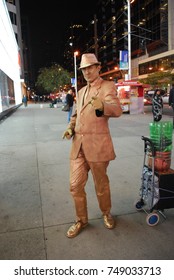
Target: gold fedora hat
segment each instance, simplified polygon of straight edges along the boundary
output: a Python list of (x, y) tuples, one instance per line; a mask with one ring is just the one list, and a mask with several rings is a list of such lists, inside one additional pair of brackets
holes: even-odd
[(102, 63), (98, 61), (95, 55), (96, 54), (90, 53), (85, 53), (87, 54), (83, 54), (81, 58), (81, 61), (79, 69), (85, 68), (90, 66), (93, 65), (97, 64), (99, 65)]

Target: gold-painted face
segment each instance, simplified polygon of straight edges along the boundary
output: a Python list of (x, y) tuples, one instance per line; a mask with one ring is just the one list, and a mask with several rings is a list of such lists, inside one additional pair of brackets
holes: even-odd
[(90, 83), (91, 83), (96, 80), (99, 76), (99, 74), (101, 67), (100, 65), (92, 65), (85, 68), (82, 68), (82, 72), (85, 80)]

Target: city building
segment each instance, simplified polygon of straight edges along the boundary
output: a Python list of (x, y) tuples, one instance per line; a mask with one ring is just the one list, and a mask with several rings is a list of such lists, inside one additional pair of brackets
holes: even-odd
[(24, 70), (23, 53), (23, 48), (22, 37), (21, 24), (20, 9), (20, 5), (19, 0), (6, 0), (6, 3), (9, 14), (11, 21), (13, 29), (18, 46), (18, 50), (20, 62), (20, 76), (22, 80), (24, 77)]
[[(173, 68), (173, 60), (172, 56), (174, 53), (174, 35), (172, 29), (172, 25), (174, 21), (174, 2), (171, 0), (162, 0), (158, 1), (150, 0), (145, 2), (141, 1), (140, 5), (136, 8), (136, 0), (131, 10), (133, 27), (132, 28), (132, 37), (134, 40), (134, 30), (138, 27), (140, 31), (139, 35), (140, 41), (139, 48), (136, 48), (136, 40), (135, 41), (135, 45), (132, 44), (132, 77), (145, 78), (149, 74), (159, 71), (172, 70)], [(140, 15), (139, 16), (136, 21), (136, 14)]]
[[(99, 59), (105, 64), (105, 68), (102, 69), (102, 75), (107, 78), (117, 80), (121, 74), (124, 79), (127, 71), (120, 69), (119, 65), (120, 55), (120, 51), (127, 51), (131, 51), (131, 78), (135, 79), (144, 78), (146, 74), (161, 70), (173, 69), (172, 57), (174, 50), (174, 35), (172, 31), (172, 26), (174, 19), (173, 13), (174, 5), (173, 0), (149, 0), (145, 1), (141, 0), (125, 0), (121, 1), (112, 0), (108, 1), (100, 1), (102, 16), (98, 16), (99, 26), (103, 26), (103, 30), (100, 30), (98, 41), (98, 51)], [(128, 13), (128, 2), (130, 5), (130, 16)], [(129, 39), (130, 43), (131, 49), (129, 50)]]
[[(0, 63), (0, 115), (1, 117), (5, 112), (10, 110), (21, 104), (22, 99), (22, 95), (25, 90), (23, 76), (22, 57), (22, 53), (17, 41), (17, 33), (15, 33), (13, 27), (9, 13), (7, 7), (5, 0), (0, 0), (0, 31), (1, 29), (0, 36), (0, 58), (1, 56)], [(17, 7), (16, 9), (9, 6), (11, 10), (11, 17), (12, 15), (12, 9), (14, 14), (17, 14)], [(17, 18), (14, 16), (13, 18), (15, 22), (17, 22)], [(8, 3), (8, 4), (13, 5), (12, 3)]]
[[(158, 71), (173, 70), (174, 58), (174, 33), (172, 29), (174, 25), (174, 2), (171, 0), (115, 0), (99, 0), (97, 3), (96, 12), (94, 16), (86, 29), (84, 29), (82, 37), (84, 38), (84, 31), (86, 42), (77, 40), (82, 53), (87, 52), (94, 52), (102, 63), (101, 75), (103, 78), (116, 81), (127, 78), (129, 67), (127, 63), (127, 68), (120, 68), (120, 52), (127, 52), (127, 60), (130, 51), (130, 65), (131, 79), (138, 79), (147, 77), (148, 74)], [(74, 36), (74, 41), (77, 39)]]
[(31, 44), (30, 31), (28, 17), (22, 14), (21, 17), (21, 21), (22, 39), (23, 57), (24, 74), (24, 78), (25, 84), (28, 90), (28, 92), (33, 90), (35, 86), (35, 74), (33, 68), (34, 70), (34, 65), (32, 54)]
[(29, 26), (28, 17), (23, 15), (21, 17), (21, 5), (20, 0), (6, 0), (6, 3), (7, 7), (10, 17), (13, 29), (16, 39), (18, 45), (18, 49), (20, 60), (20, 73), (21, 83), (23, 94), (25, 93), (27, 94), (29, 99), (30, 93), (34, 88), (34, 85), (35, 79), (34, 79), (32, 54), (31, 49), (30, 34), (30, 30)]
[(85, 28), (82, 24), (72, 23), (69, 27), (69, 28), (66, 35), (67, 39), (65, 46), (64, 53), (64, 68), (71, 72), (72, 70), (73, 72), (74, 64), (74, 52), (78, 50), (79, 54), (82, 51), (81, 46), (83, 46), (85, 45), (85, 41), (83, 37), (84, 31), (85, 33)]

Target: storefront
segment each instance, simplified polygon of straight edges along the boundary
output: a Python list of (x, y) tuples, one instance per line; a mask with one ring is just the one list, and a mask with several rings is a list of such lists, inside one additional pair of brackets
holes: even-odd
[(5, 111), (10, 109), (10, 108), (18, 106), (21, 102), (22, 98), (22, 93), (20, 75), (19, 55), (18, 46), (16, 40), (11, 23), (5, 1), (4, 0), (0, 0), (0, 31), (1, 29), (0, 36), (0, 114)]

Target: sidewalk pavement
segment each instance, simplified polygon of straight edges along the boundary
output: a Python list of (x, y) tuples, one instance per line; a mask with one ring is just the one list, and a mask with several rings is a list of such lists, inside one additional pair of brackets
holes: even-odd
[[(152, 113), (136, 115), (123, 114), (119, 119), (110, 119), (111, 133), (117, 156), (116, 160), (111, 162), (108, 169), (112, 196), (112, 214), (116, 217), (117, 227), (113, 230), (104, 229), (101, 213), (98, 206), (92, 179), (90, 174), (86, 189), (88, 202), (89, 220), (89, 226), (74, 239), (68, 239), (65, 232), (74, 221), (75, 217), (73, 201), (69, 192), (69, 152), (72, 141), (62, 140), (62, 134), (67, 125), (67, 113), (61, 111), (61, 105), (57, 108), (50, 109), (46, 102), (42, 107), (38, 104), (29, 104), (27, 108), (21, 107), (9, 117), (0, 123), (0, 260), (7, 260), (137, 260), (157, 260), (174, 260), (174, 209), (165, 210), (166, 220), (161, 216), (158, 225), (151, 227), (146, 224), (147, 214), (143, 211), (137, 212), (134, 205), (139, 200), (139, 190), (141, 183), (141, 174), (143, 166), (144, 146), (141, 136), (149, 136), (148, 124), (152, 121)], [(163, 120), (171, 120), (169, 116), (163, 116)], [(171, 168), (174, 168), (174, 160), (172, 156)]]

